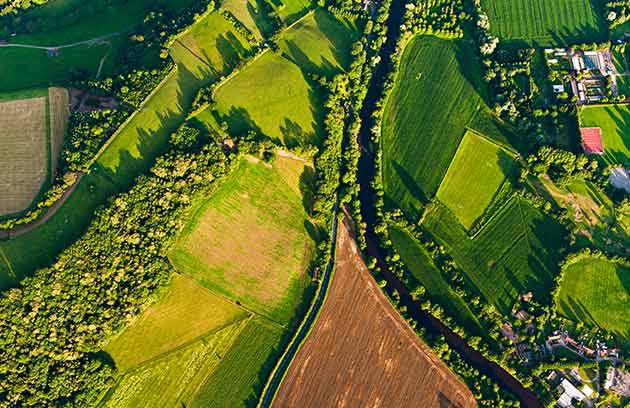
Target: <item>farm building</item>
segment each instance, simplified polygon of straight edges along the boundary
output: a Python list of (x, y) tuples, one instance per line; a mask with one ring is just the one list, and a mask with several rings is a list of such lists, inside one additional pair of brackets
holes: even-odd
[[(582, 401), (588, 397), (585, 394), (585, 393), (576, 388), (570, 381), (564, 378), (558, 387), (558, 391), (561, 392), (561, 396), (557, 401), (557, 405), (564, 408), (567, 407), (572, 407), (572, 400)], [(586, 386), (583, 390), (592, 394), (592, 390)]]
[(583, 128), (580, 128), (582, 143), (583, 148), (586, 154), (603, 154), (604, 150), (601, 135), (601, 128), (597, 127), (587, 127)]

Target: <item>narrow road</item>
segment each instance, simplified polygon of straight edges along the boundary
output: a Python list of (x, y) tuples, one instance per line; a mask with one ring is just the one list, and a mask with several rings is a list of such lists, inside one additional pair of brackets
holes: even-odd
[(66, 48), (70, 48), (79, 46), (84, 45), (96, 45), (106, 43), (108, 39), (122, 34), (122, 32), (116, 32), (90, 39), (72, 43), (53, 46), (39, 45), (24, 44), (16, 43), (0, 43), (0, 48), (5, 48), (10, 47), (21, 48), (40, 49), (49, 51), (53, 51)]

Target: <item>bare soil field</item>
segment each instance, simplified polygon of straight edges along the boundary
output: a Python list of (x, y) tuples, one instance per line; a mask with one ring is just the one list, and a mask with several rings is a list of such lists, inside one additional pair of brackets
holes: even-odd
[(47, 100), (45, 96), (26, 99), (18, 99), (0, 102), (0, 168), (0, 216), (21, 212), (29, 207), (38, 194), (48, 175), (49, 156), (48, 152), (47, 106)]
[(339, 227), (335, 270), (326, 299), (311, 333), (304, 343), (291, 364), (274, 400), (273, 407), (311, 406), (316, 407), (453, 407), (461, 408), (476, 407), (476, 402), (471, 392), (431, 351), (417, 336), (404, 320), (392, 307), (370, 274), (351, 235), (347, 226), (342, 223)]
[(68, 91), (64, 88), (52, 87), (48, 89), (49, 99), (50, 134), (51, 158), (51, 178), (54, 178), (57, 170), (58, 158), (63, 147), (66, 131), (68, 127), (70, 108), (70, 100)]

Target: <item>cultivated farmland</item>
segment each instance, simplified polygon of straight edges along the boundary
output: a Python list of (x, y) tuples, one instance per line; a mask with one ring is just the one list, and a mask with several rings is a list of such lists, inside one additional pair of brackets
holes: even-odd
[(538, 43), (542, 45), (559, 45), (568, 44), (573, 41), (594, 42), (601, 38), (605, 31), (600, 24), (599, 11), (595, 1), (584, 0), (482, 0), (481, 5), (490, 18), (490, 27), (493, 34), (504, 40), (520, 40)]
[(352, 239), (346, 225), (339, 225), (335, 269), (325, 302), (309, 335), (292, 362), (273, 402), (273, 407), (288, 407), (299, 406), (306, 400), (310, 405), (324, 407), (341, 406), (356, 407), (373, 405), (399, 407), (403, 406), (426, 407), (440, 406), (475, 407), (476, 403), (472, 394), (448, 368), (430, 350), (392, 307), (370, 274), (361, 257), (358, 246)]
[(548, 300), (560, 255), (557, 249), (561, 246), (565, 230), (557, 223), (515, 196), (471, 239), (448, 209), (440, 204), (434, 204), (425, 216), (423, 224), (439, 242), (448, 248), (449, 253), (481, 293), (503, 313), (507, 313), (519, 294), (532, 291), (538, 301)]
[(585, 106), (579, 109), (579, 117), (580, 127), (597, 127), (601, 128), (601, 135), (604, 149), (604, 153), (601, 157), (606, 164), (619, 164), (630, 166), (630, 105), (622, 105)]
[[(289, 171), (291, 178), (286, 177), (287, 171), (280, 171), (264, 163), (243, 159), (221, 188), (198, 207), (169, 256), (177, 269), (195, 279), (205, 286), (281, 324), (285, 324), (290, 320), (301, 297), (306, 281), (306, 268), (310, 261), (313, 243), (306, 228), (308, 221), (308, 211), (304, 206), (303, 194), (295, 184), (296, 179), (302, 182), (308, 179), (312, 168), (300, 162)], [(308, 184), (301, 183), (301, 191), (308, 191)], [(279, 162), (293, 159), (278, 157)]]
[(469, 47), (465, 47), (463, 43), (438, 39), (433, 37), (421, 36), (413, 38), (405, 49), (395, 87), (385, 109), (382, 128), (383, 150), (383, 175), (386, 199), (398, 207), (414, 215), (420, 203), (434, 196), (465, 132), (465, 127), (482, 101), (473, 85), (480, 77), (473, 64), (467, 62), (467, 74), (460, 63), (461, 59), (474, 60)]
[(556, 299), (556, 303), (559, 313), (576, 322), (583, 322), (588, 325), (600, 327), (615, 334), (625, 341), (630, 340), (630, 267), (619, 265), (605, 259), (585, 258), (565, 267), (559, 293)]
[[(501, 186), (513, 171), (514, 161), (509, 152), (474, 132), (468, 131), (464, 137), (437, 192), (437, 198), (453, 211), (465, 228), (470, 228), (473, 224), (484, 212)], [(475, 188), (468, 188), (473, 180), (478, 182)]]

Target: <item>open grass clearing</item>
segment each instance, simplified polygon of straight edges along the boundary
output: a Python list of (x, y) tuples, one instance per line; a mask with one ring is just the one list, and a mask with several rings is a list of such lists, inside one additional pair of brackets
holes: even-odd
[[(179, 271), (192, 277), (204, 286), (237, 302), (281, 324), (288, 324), (299, 302), (307, 280), (306, 271), (314, 245), (307, 228), (309, 221), (302, 192), (310, 189), (302, 181), (310, 179), (311, 167), (302, 162), (289, 171), (292, 175), (288, 178), (286, 167), (279, 171), (273, 166), (252, 160), (242, 159), (238, 167), (209, 199), (199, 205), (169, 255), (172, 263)], [(278, 156), (277, 161), (293, 160)], [(297, 178), (300, 184), (297, 192), (295, 184)]]
[(318, 8), (295, 24), (283, 33), (278, 44), (283, 53), (306, 72), (322, 75), (332, 76), (349, 67), (351, 57), (350, 53), (352, 44), (358, 37), (358, 32), (353, 22), (339, 19), (323, 9)]
[(238, 135), (252, 130), (287, 146), (317, 144), (322, 137), (320, 126), (323, 112), (321, 95), (296, 65), (275, 53), (267, 51), (215, 90), (214, 97), (217, 103), (216, 112), (219, 122), (228, 122), (228, 133)]
[(188, 406), (192, 408), (221, 407), (252, 407), (256, 406), (266, 380), (274, 366), (277, 359), (282, 351), (281, 347), (284, 331), (261, 318), (254, 318), (249, 320), (236, 339), (227, 354), (223, 354), (219, 365), (204, 383), (200, 385), (195, 397)]
[[(512, 175), (514, 168), (514, 160), (510, 153), (494, 143), (469, 130), (465, 135), (437, 192), (437, 198), (451, 209), (466, 229), (470, 228), (473, 224), (484, 212), (504, 182)], [(474, 188), (471, 188), (471, 182), (474, 182)]]
[(597, 1), (589, 0), (481, 0), (481, 6), (490, 19), (490, 31), (502, 40), (521, 40), (529, 43), (534, 42), (542, 46), (555, 45), (568, 45), (573, 42), (594, 42), (605, 39), (606, 34)]
[(247, 313), (242, 309), (228, 301), (213, 294), (189, 278), (176, 274), (165, 295), (141, 314), (137, 320), (132, 323), (116, 337), (110, 340), (104, 348), (113, 358), (118, 369), (124, 372), (154, 358), (190, 343), (199, 338), (247, 317)]
[(548, 299), (561, 255), (559, 251), (565, 232), (561, 226), (519, 198), (514, 197), (471, 239), (448, 209), (439, 203), (433, 204), (424, 217), (423, 224), (439, 242), (446, 247), (448, 252), (462, 269), (470, 281), (488, 301), (494, 304), (501, 313), (508, 313), (519, 294), (532, 291), (536, 300), (543, 303)]
[(617, 164), (626, 166), (630, 166), (630, 106), (626, 104), (612, 105), (586, 106), (579, 109), (579, 119), (580, 127), (597, 127), (601, 128), (601, 135), (604, 149), (604, 153), (601, 157), (605, 164)]
[(284, 24), (288, 25), (294, 22), (304, 15), (308, 10), (308, 9), (311, 4), (311, 0), (269, 0), (272, 8)]
[(215, 333), (142, 366), (122, 376), (104, 398), (100, 405), (101, 407), (130, 408), (144, 407), (149, 408), (167, 408), (185, 406), (189, 406), (199, 388), (215, 371), (230, 348), (243, 330), (248, 325), (247, 320), (243, 320), (220, 330)]
[(267, 5), (266, 0), (227, 0), (221, 3), (222, 8), (228, 11), (259, 39), (267, 37), (273, 30), (273, 26), (268, 15), (266, 15), (265, 9)]
[(383, 173), (386, 201), (412, 214), (416, 214), (420, 204), (435, 194), (465, 132), (465, 127), (476, 112), (482, 101), (475, 87), (480, 73), (473, 62), (472, 48), (463, 42), (443, 40), (427, 36), (417, 36), (411, 40), (405, 49), (395, 87), (387, 103), (382, 124)]
[(624, 341), (630, 340), (630, 267), (619, 265), (604, 259), (587, 258), (566, 266), (556, 303), (559, 313), (574, 321), (596, 326), (613, 333)]

